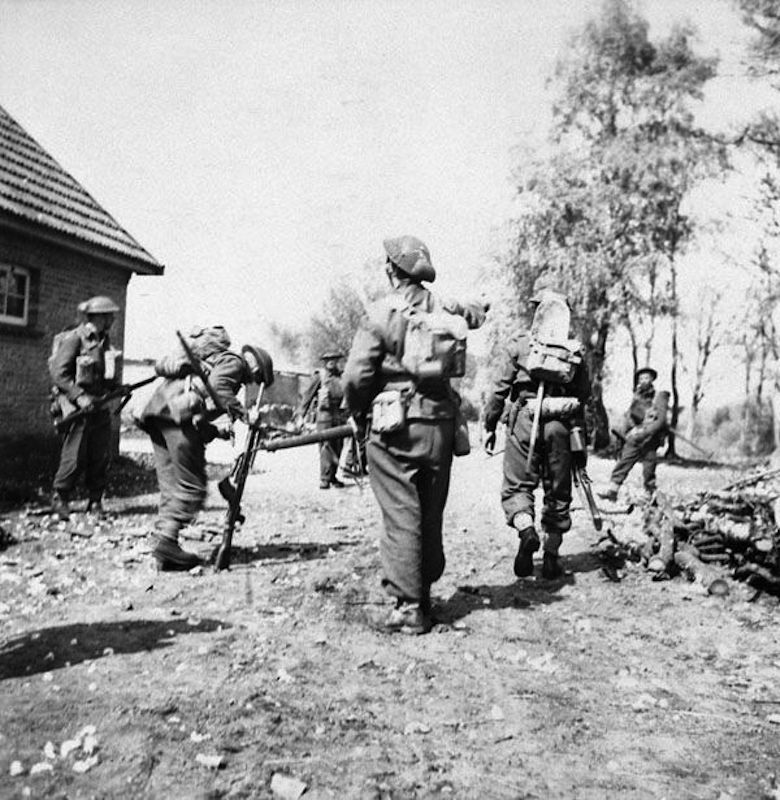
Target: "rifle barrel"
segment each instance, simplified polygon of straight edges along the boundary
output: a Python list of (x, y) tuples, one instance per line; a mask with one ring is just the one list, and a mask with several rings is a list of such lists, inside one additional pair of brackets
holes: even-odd
[(131, 384), (123, 384), (118, 387), (95, 399), (92, 408), (86, 409), (79, 409), (54, 422), (54, 427), (58, 431), (65, 426), (92, 413), (112, 400), (122, 397), (129, 396), (136, 389), (148, 384), (157, 379), (157, 375), (154, 375)]
[(345, 438), (353, 436), (354, 432), (352, 426), (348, 424), (342, 425), (320, 431), (315, 431), (310, 433), (274, 439), (260, 444), (260, 449), (266, 450), (270, 452), (285, 449), (337, 439)]

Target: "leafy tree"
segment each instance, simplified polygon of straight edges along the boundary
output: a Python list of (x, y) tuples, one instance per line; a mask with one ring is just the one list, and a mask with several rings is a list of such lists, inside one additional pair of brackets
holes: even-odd
[(328, 350), (336, 350), (346, 355), (349, 351), (356, 332), (367, 305), (386, 292), (388, 288), (383, 267), (383, 259), (374, 259), (365, 264), (359, 276), (340, 276), (330, 289), (318, 313), (312, 316), (306, 332), (307, 350), (311, 366), (317, 364), (323, 351)]
[(636, 336), (637, 324), (677, 315), (676, 260), (692, 234), (692, 221), (681, 211), (682, 202), (695, 181), (726, 164), (721, 146), (697, 134), (689, 104), (702, 96), (703, 85), (715, 74), (715, 60), (697, 56), (690, 47), (691, 29), (680, 26), (657, 44), (649, 40), (648, 25), (627, 0), (606, 0), (600, 14), (575, 35), (557, 66), (554, 80), (559, 95), (553, 109), (552, 154), (542, 161), (522, 166), (516, 175), (523, 203), (513, 228), (513, 244), (505, 266), (516, 295), (526, 298), (536, 276), (545, 271), (554, 273), (570, 299), (575, 323), (584, 344), (592, 378), (595, 447), (608, 445), (608, 423), (602, 396), (608, 340), (617, 325), (627, 325)]

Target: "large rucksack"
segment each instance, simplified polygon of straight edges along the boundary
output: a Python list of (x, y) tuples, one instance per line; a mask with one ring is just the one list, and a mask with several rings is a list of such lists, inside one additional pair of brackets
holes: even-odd
[(416, 378), (455, 378), (465, 376), (466, 364), (466, 346), (468, 326), (462, 317), (439, 310), (428, 311), (414, 307), (407, 307), (402, 311), (405, 321), (405, 327), (399, 357), (402, 366)]

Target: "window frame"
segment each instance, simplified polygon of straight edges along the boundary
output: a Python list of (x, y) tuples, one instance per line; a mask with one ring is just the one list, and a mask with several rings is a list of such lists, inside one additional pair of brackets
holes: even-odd
[[(0, 272), (6, 272), (10, 278), (17, 274), (21, 274), (25, 276), (24, 313), (22, 317), (15, 316), (4, 313), (2, 308), (0, 308), (0, 324), (8, 325), (20, 328), (28, 327), (30, 323), (30, 315), (32, 296), (32, 273), (29, 269), (11, 264), (7, 262), (0, 262)], [(0, 300), (5, 304), (8, 296), (7, 291), (4, 296), (0, 296)]]

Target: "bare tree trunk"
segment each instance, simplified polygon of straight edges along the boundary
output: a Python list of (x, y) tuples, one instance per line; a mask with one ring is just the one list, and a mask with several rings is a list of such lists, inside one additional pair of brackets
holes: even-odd
[[(611, 324), (607, 321), (603, 321), (595, 333), (595, 343), (586, 354), (590, 374), (591, 386), (591, 409), (592, 441), (594, 450), (602, 450), (610, 446), (609, 421), (603, 400), (603, 378), (606, 350), (606, 344)], [(585, 341), (594, 341), (588, 336)]]
[[(673, 305), (672, 318), (672, 330), (671, 347), (672, 351), (671, 384), (672, 405), (671, 418), (671, 427), (675, 430), (679, 419), (679, 390), (677, 380), (677, 374), (680, 355), (678, 341), (678, 323), (679, 315), (677, 305), (676, 274), (676, 265), (673, 255), (670, 259), (670, 292)], [(675, 436), (671, 432), (668, 437), (666, 457), (671, 458), (676, 457)]]

